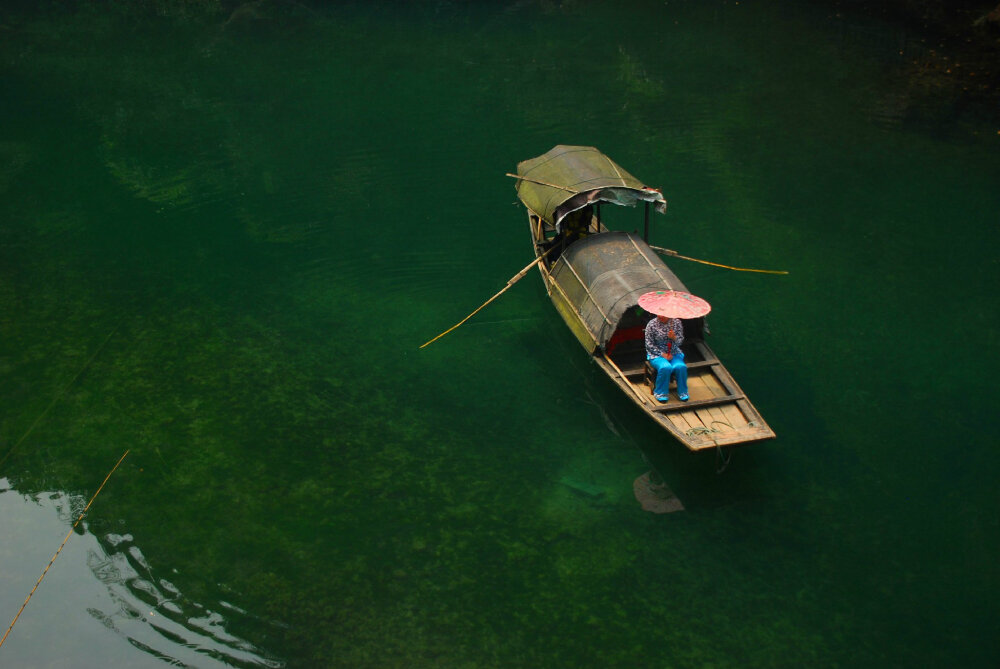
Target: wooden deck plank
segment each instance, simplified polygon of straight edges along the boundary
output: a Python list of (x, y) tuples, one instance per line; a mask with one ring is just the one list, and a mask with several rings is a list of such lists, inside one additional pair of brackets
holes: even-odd
[(705, 409), (695, 410), (701, 420), (709, 429), (718, 430), (723, 433), (738, 433), (740, 429), (738, 425), (733, 425), (725, 419), (725, 416), (714, 407), (710, 407)]
[(672, 414), (666, 414), (669, 420), (683, 432), (685, 432), (693, 427), (699, 427), (700, 423), (696, 416), (679, 413)]
[(698, 376), (694, 376), (688, 378), (688, 392), (693, 401), (709, 399), (719, 396), (705, 381), (704, 379)]
[(743, 394), (739, 386), (735, 380), (725, 367), (721, 365), (713, 370), (718, 381), (730, 394)]
[(703, 408), (699, 409), (697, 408), (693, 411), (698, 417), (705, 426), (712, 430), (714, 426), (713, 421), (713, 417), (711, 414), (711, 407), (707, 408)]
[(709, 399), (699, 400), (691, 400), (687, 402), (682, 402), (671, 400), (670, 402), (653, 407), (653, 411), (660, 412), (673, 412), (689, 410), (708, 405), (731, 403), (743, 398), (741, 396), (726, 395), (721, 397), (714, 397)]
[[(693, 414), (688, 415), (682, 414), (668, 414), (667, 417), (671, 422), (683, 436), (683, 439), (689, 447), (696, 448), (704, 447), (711, 444), (711, 440), (707, 436), (696, 431), (704, 428)], [(697, 432), (691, 433), (692, 429)]]
[(740, 423), (744, 426), (748, 426), (749, 420), (744, 412), (742, 411), (738, 405), (725, 405), (721, 407), (723, 413), (734, 425)]
[(733, 429), (738, 431), (744, 429), (746, 425), (746, 421), (740, 412), (733, 414), (727, 410), (734, 405), (719, 405), (713, 415), (718, 421), (728, 423)]
[(666, 417), (673, 426), (677, 429), (679, 433), (684, 434), (690, 427), (687, 421), (683, 416), (676, 414), (668, 414)]
[(712, 392), (713, 396), (720, 396), (736, 394), (728, 391), (728, 390), (715, 373), (718, 368), (712, 368), (696, 375)]
[(741, 394), (731, 392), (719, 382), (717, 378), (713, 375), (707, 384), (712, 388), (715, 395), (719, 397), (724, 396)]
[(706, 424), (713, 425), (718, 422), (721, 423), (730, 424), (729, 423), (719, 409), (719, 407), (713, 406), (704, 409), (696, 410), (703, 422), (706, 422)]
[(738, 444), (752, 441), (756, 441), (770, 439), (775, 436), (773, 432), (769, 430), (753, 429), (754, 430), (737, 433), (729, 433), (729, 435), (716, 435), (714, 440), (717, 445), (723, 446), (732, 443)]

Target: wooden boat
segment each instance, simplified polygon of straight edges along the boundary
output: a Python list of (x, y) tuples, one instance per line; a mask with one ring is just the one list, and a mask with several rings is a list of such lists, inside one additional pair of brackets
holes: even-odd
[[(690, 450), (727, 447), (776, 437), (771, 429), (706, 342), (705, 318), (684, 320), (685, 339), (682, 347), (689, 372), (689, 401), (682, 402), (672, 390), (670, 401), (662, 405), (652, 397), (652, 383), (656, 376), (645, 360), (644, 326), (653, 317), (637, 306), (639, 296), (652, 290), (688, 290), (648, 244), (650, 209), (665, 213), (666, 202), (661, 192), (645, 185), (593, 147), (559, 145), (544, 155), (519, 163), (516, 176), (518, 196), (527, 209), (532, 242), (547, 292), (566, 324), (601, 369), (635, 404)], [(644, 235), (607, 229), (601, 217), (601, 204), (633, 205), (645, 203)]]

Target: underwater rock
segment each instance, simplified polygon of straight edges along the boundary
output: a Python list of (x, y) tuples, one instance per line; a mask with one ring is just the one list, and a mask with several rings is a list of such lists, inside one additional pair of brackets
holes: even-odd
[(657, 514), (670, 513), (684, 510), (683, 504), (668, 486), (664, 482), (654, 483), (651, 479), (652, 472), (648, 472), (635, 479), (633, 486), (635, 496), (644, 510)]
[(598, 486), (567, 476), (564, 476), (559, 478), (559, 482), (576, 492), (584, 496), (592, 499), (601, 497), (604, 493), (604, 489)]
[(995, 28), (1000, 27), (1000, 3), (993, 10), (981, 16), (974, 22), (974, 26), (980, 27), (983, 26), (990, 26)]

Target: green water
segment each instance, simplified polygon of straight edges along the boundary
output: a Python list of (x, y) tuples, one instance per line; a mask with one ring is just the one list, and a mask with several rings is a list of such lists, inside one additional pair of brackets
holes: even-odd
[[(311, 10), (293, 3), (251, 3), (235, 14), (192, 3), (25, 8), (0, 14), (0, 620), (5, 629), (80, 512), (124, 450), (131, 450), (48, 573), (0, 651), (2, 666), (477, 667), (995, 666), (1000, 657), (997, 457), (993, 379), (998, 371), (998, 128), (899, 74), (918, 46), (900, 29), (791, 1), (633, 3), (613, 11), (597, 3), (382, 3)], [(505, 172), (559, 143), (595, 145), (667, 196), (671, 208), (655, 222), (652, 242), (719, 263), (790, 270), (788, 277), (737, 273), (676, 261), (673, 270), (713, 304), (712, 344), (780, 437), (739, 451), (721, 476), (713, 454), (691, 455), (656, 429), (587, 360), (531, 274), (468, 324), (423, 351), (417, 347), (479, 305), (531, 259), (526, 222)], [(642, 511), (632, 493), (632, 480), (655, 467), (687, 508), (661, 517)], [(642, 224), (639, 211), (608, 212), (628, 229)]]

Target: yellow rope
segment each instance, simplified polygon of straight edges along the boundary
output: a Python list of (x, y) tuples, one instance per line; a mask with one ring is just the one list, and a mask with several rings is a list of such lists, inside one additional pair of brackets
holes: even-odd
[(651, 245), (650, 248), (659, 253), (673, 257), (703, 264), (737, 271), (761, 273), (781, 275), (788, 275), (788, 271), (740, 268), (684, 256), (675, 251), (668, 249)]
[(1, 648), (14, 626), (30, 600), (38, 588), (52, 565), (87, 512), (110, 478), (114, 473), (130, 451), (126, 450), (119, 460), (107, 475), (74, 524), (58, 549), (43, 571), (41, 575), (24, 602), (0, 641)]
[(37, 417), (20, 439), (14, 444), (0, 460), (1, 467), (7, 460), (29, 436), (46, 415), (53, 407), (75, 383), (102, 351), (121, 325), (124, 320), (123, 318), (108, 335), (73, 378), (60, 390), (56, 394), (42, 412)]

